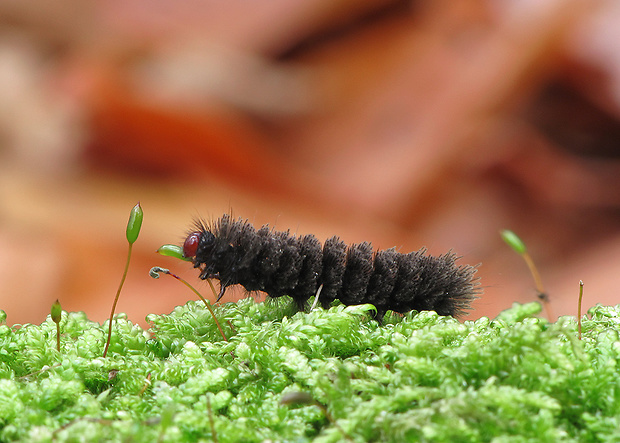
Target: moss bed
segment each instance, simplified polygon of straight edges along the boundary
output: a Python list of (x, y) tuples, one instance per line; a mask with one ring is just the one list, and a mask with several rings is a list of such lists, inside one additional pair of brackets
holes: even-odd
[[(0, 326), (0, 441), (124, 441), (143, 442), (214, 441), (223, 442), (304, 441), (433, 441), (491, 442), (544, 441), (620, 441), (620, 376), (618, 372), (620, 307), (595, 306), (583, 322), (583, 340), (578, 339), (575, 317), (562, 317), (555, 324), (535, 317), (541, 307), (536, 303), (514, 306), (496, 318), (462, 322), (430, 312), (411, 313), (403, 317), (389, 313), (382, 326), (372, 319), (372, 305), (340, 306), (294, 314), (289, 300), (256, 303), (252, 298), (214, 308), (229, 341), (224, 341), (203, 304), (191, 301), (168, 315), (148, 315), (149, 327), (147, 331), (118, 315), (107, 359), (101, 357), (108, 327), (88, 320), (84, 312), (62, 313), (61, 352), (56, 351), (56, 324), (49, 318), (40, 325)], [(283, 405), (282, 401), (295, 393), (313, 401)], [(0, 310), (2, 324), (7, 316)]]

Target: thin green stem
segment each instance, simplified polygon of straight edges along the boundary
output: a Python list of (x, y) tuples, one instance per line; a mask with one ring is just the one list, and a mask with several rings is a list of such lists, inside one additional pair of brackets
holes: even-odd
[(56, 323), (57, 331), (57, 351), (60, 352), (60, 344), (61, 346), (60, 339), (60, 322)]
[(210, 400), (209, 395), (206, 395), (208, 414), (212, 435), (212, 439), (214, 443), (218, 443), (218, 440), (214, 422), (212, 409)]
[(25, 375), (18, 377), (18, 379), (26, 379), (31, 376), (37, 375), (41, 373), (43, 373), (51, 369), (61, 366), (62, 363), (57, 363), (55, 364), (50, 366), (46, 366), (41, 369)]
[(124, 271), (117, 291), (113, 305), (111, 311), (109, 322), (109, 326), (108, 335), (106, 343), (103, 354), (104, 359), (107, 355), (108, 349), (110, 344), (115, 310), (119, 299), (120, 293), (125, 281), (128, 271), (131, 256), (132, 248), (133, 244), (129, 242), (127, 259)]
[[(160, 269), (160, 271), (173, 277), (178, 280), (184, 284), (201, 299), (211, 314), (218, 329), (225, 342), (228, 340), (214, 312), (209, 302), (190, 284), (182, 278), (178, 276), (166, 269)], [(207, 279), (207, 281), (211, 287), (216, 295), (215, 289), (211, 281)]]
[(151, 372), (149, 372), (141, 389), (139, 393), (139, 397), (140, 395), (141, 397), (151, 384), (151, 379), (152, 375)]
[[(212, 279), (206, 279), (206, 280), (210, 287), (216, 299), (218, 298), (218, 294), (211, 280)], [(218, 303), (217, 301), (216, 303)]]
[(529, 269), (532, 276), (534, 280), (539, 299), (541, 300), (545, 309), (549, 321), (553, 321), (553, 317), (550, 305), (549, 297), (544, 288), (541, 277), (534, 262), (529, 253), (526, 251), (521, 254)]
[(50, 312), (50, 316), (52, 320), (56, 325), (57, 333), (57, 350), (60, 354), (60, 324), (62, 317), (62, 309), (58, 299), (52, 304)]
[(582, 337), (582, 322), (581, 324), (582, 316), (582, 304), (583, 290), (584, 284), (582, 280), (581, 279), (579, 283), (580, 287), (579, 291), (578, 308), (578, 337), (581, 341)]
[(544, 289), (540, 275), (529, 253), (525, 251), (522, 255), (534, 279), (536, 287), (539, 292), (544, 293)]

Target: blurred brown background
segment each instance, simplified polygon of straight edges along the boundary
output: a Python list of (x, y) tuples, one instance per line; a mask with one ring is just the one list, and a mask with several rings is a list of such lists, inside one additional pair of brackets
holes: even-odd
[(147, 271), (154, 265), (169, 267), (210, 294), (190, 265), (154, 254), (160, 244), (181, 242), (194, 216), (215, 218), (226, 212), (301, 234), (314, 233), (322, 240), (337, 233), (347, 242), (371, 241), (376, 248), (398, 247), (403, 253), (425, 246), (435, 255), (453, 248), (466, 263), (478, 264), (484, 292), (468, 319), (495, 315), (515, 302), (535, 300), (534, 284), (523, 261), (501, 241), (498, 231), (508, 227), (524, 238), (541, 272), (555, 315), (575, 314), (579, 279), (585, 282), (584, 306), (619, 303), (620, 239), (620, 5), (614, 1), (481, 1), (301, 0), (152, 2), (88, 1), (26, 2), (7, 0), (0, 4), (0, 308), (8, 312), (8, 323), (42, 322), (56, 297), (68, 311), (84, 310), (94, 321), (106, 320), (126, 257), (125, 227), (130, 208), (139, 200), (146, 216), (118, 309), (142, 325), (147, 313), (165, 313), (194, 296), (171, 278), (152, 280)]

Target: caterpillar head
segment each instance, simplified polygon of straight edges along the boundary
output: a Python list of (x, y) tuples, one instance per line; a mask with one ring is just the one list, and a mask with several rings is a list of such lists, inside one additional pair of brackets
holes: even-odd
[(195, 231), (189, 234), (184, 242), (183, 247), (183, 256), (186, 258), (191, 258), (195, 257), (197, 252), (200, 241), (201, 232)]
[(215, 244), (215, 237), (210, 231), (194, 231), (189, 233), (183, 244), (183, 256), (186, 258), (196, 258), (198, 254), (202, 257), (211, 252)]

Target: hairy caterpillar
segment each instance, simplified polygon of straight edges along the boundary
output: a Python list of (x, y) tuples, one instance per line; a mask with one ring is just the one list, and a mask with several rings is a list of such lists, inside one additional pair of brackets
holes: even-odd
[(191, 258), (195, 268), (201, 268), (200, 279), (214, 278), (219, 279), (221, 287), (218, 301), (228, 286), (239, 284), (249, 291), (265, 291), (270, 297), (291, 296), (300, 310), (304, 309), (309, 298), (320, 290), (319, 301), (326, 309), (336, 298), (346, 305), (370, 303), (376, 307), (379, 321), (388, 310), (403, 313), (413, 310), (433, 310), (442, 315), (458, 316), (468, 309), (471, 301), (479, 292), (475, 266), (454, 264), (458, 258), (452, 251), (437, 257), (425, 255), (425, 249), (407, 254), (400, 253), (393, 249), (374, 251), (370, 243), (366, 242), (348, 246), (337, 237), (330, 238), (322, 245), (314, 235), (307, 235), (298, 237), (286, 232), (275, 231), (266, 225), (257, 230), (246, 220), (234, 219), (229, 215), (225, 215), (211, 224), (198, 220), (195, 230), (189, 233), (183, 245), (183, 253), (186, 258)]

